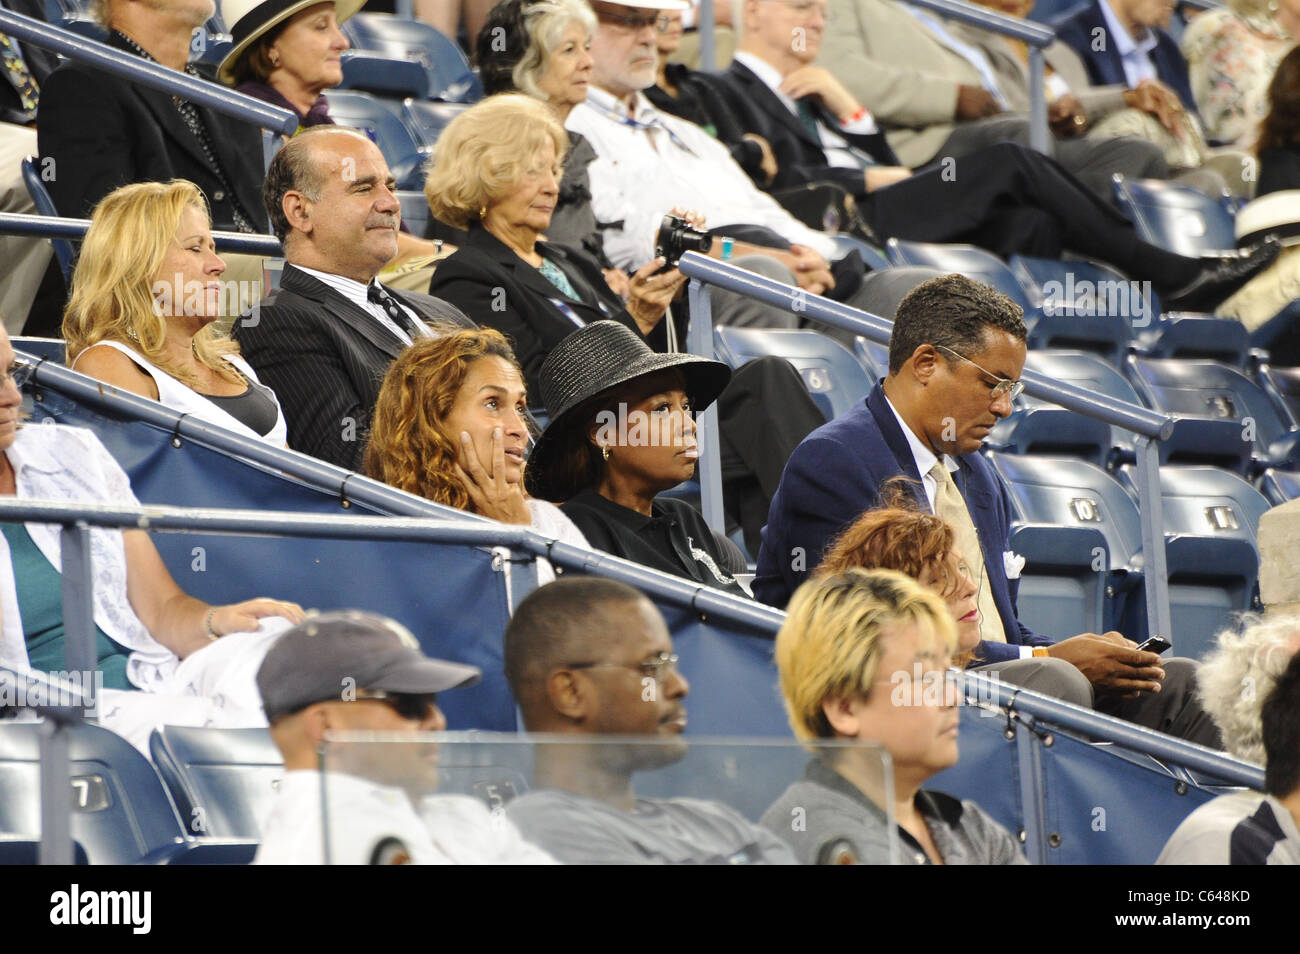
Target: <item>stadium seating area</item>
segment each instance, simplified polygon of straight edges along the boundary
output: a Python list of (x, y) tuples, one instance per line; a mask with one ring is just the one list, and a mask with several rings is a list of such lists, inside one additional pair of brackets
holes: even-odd
[[(214, 603), (266, 588), (267, 567), (275, 567), (278, 595), (317, 608), (360, 607), (393, 615), (419, 636), (426, 653), (483, 667), (481, 685), (445, 697), (450, 729), (515, 732), (517, 714), (501, 671), (501, 635), (512, 609), (536, 583), (535, 558), (543, 554), (568, 572), (605, 574), (641, 586), (664, 614), (692, 686), (690, 733), (700, 736), (790, 737), (775, 684), (770, 641), (783, 615), (611, 557), (541, 540), (505, 546), (474, 542), (473, 533), (493, 525), (289, 451), (256, 447), (66, 370), (59, 341), (14, 338), (19, 357), (41, 363), (24, 393), (33, 423), (48, 420), (91, 427), (125, 469), (142, 504), (202, 511), (244, 510), (337, 518), (420, 517), (468, 527), (465, 540), (392, 540), (343, 529), (333, 538), (189, 531), (154, 535), (160, 552), (182, 589)], [(975, 247), (891, 241), (873, 253), (881, 266), (927, 265), (968, 275), (1005, 293), (1023, 307), (1029, 326), (1028, 370), (1110, 401), (1175, 416), (1172, 434), (1159, 444), (1164, 548), (1175, 653), (1199, 659), (1237, 615), (1259, 607), (1257, 526), (1265, 509), (1300, 496), (1300, 369), (1271, 365), (1261, 338), (1231, 318), (1162, 312), (1156, 295), (1096, 262), (999, 257)], [(1117, 629), (1138, 641), (1147, 635), (1147, 602), (1158, 590), (1146, 570), (1133, 433), (1026, 393), (990, 434), (984, 452), (1008, 487), (1016, 510), (1010, 546), (1028, 559), (1019, 594), (1020, 615), (1035, 630), (1057, 636)], [(1198, 780), (1150, 753), (1116, 721), (1090, 715), (1091, 733), (1048, 707), (1035, 719), (1032, 692), (1018, 717), (997, 704), (963, 709), (962, 761), (932, 786), (976, 799), (998, 820), (1024, 836), (1031, 861), (1050, 863), (1149, 863), (1185, 814), (1242, 777), (1228, 761)], [(271, 792), (281, 762), (265, 731), (167, 728), (153, 734), (149, 759), (106, 730), (85, 724), (69, 730), (74, 799), (71, 831), (81, 863), (245, 864), (257, 848), (259, 808)], [(483, 91), (458, 44), (420, 22), (362, 12), (348, 21), (343, 90), (328, 94), (335, 120), (362, 130), (381, 148), (402, 189), (403, 216), (417, 235), (427, 234), (422, 169), (442, 128)], [(766, 354), (788, 358), (827, 418), (859, 403), (888, 368), (885, 345), (859, 336), (852, 350), (818, 331), (717, 327), (713, 335), (716, 356), (734, 367)], [(1232, 207), (1168, 183), (1116, 181), (1119, 203), (1149, 241), (1188, 254), (1233, 247)], [(37, 725), (0, 723), (0, 862), (32, 863), (40, 831), (39, 732)], [(102, 37), (79, 0), (47, 0), (47, 18), (82, 36)], [(230, 45), (225, 23), (209, 21), (202, 59), (215, 64)], [(1108, 795), (1117, 809), (1100, 836), (1086, 809)], [(41, 215), (55, 212), (31, 166), (27, 180)], [(60, 266), (70, 269), (69, 243), (54, 242)]]

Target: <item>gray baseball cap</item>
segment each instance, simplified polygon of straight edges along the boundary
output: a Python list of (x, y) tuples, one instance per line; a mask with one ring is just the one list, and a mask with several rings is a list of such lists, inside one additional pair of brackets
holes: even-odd
[(348, 689), (424, 695), (471, 685), (479, 681), (481, 673), (477, 667), (426, 657), (420, 650), (417, 640), (403, 625), (389, 618), (364, 611), (335, 611), (313, 615), (285, 631), (269, 650), (260, 667), (256, 678), (268, 722), (317, 702), (343, 699)]

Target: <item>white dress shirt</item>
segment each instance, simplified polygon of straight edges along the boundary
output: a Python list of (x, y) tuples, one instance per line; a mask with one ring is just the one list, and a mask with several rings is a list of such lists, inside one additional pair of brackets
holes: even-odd
[(799, 222), (768, 195), (758, 190), (722, 144), (692, 123), (659, 111), (639, 92), (630, 117), (625, 103), (603, 90), (590, 89), (587, 102), (572, 109), (565, 126), (587, 138), (598, 157), (589, 167), (593, 211), (599, 223), (623, 222), (622, 227), (602, 229), (606, 254), (619, 268), (636, 269), (653, 259), (655, 240), (662, 217), (676, 206), (705, 214), (708, 228), (718, 230), (730, 225), (750, 224), (767, 227), (791, 242), (808, 246), (828, 260), (839, 257), (832, 238)]
[(1099, 0), (1099, 7), (1107, 25), (1107, 30), (1110, 39), (1121, 58), (1128, 86), (1133, 89), (1144, 79), (1158, 79), (1158, 74), (1149, 54), (1157, 45), (1157, 37), (1152, 30), (1143, 28), (1141, 39), (1135, 41), (1109, 5), (1105, 0)]
[[(856, 135), (868, 135), (876, 133), (878, 129), (873, 117), (869, 113), (849, 123), (841, 123), (838, 131), (831, 128), (818, 118), (816, 124), (819, 139), (829, 165), (836, 167), (861, 169), (876, 164), (874, 160), (851, 145), (840, 132)], [(775, 94), (792, 114), (798, 117), (798, 111), (795, 101), (779, 88), (784, 78), (777, 69), (758, 57), (746, 52), (741, 51), (734, 54), (734, 59), (749, 69)]]
[[(914, 433), (902, 418), (890, 400), (886, 397), (886, 402), (897, 421), (909, 445), (927, 497), (931, 512), (935, 513), (935, 498), (937, 491), (937, 480), (929, 473), (939, 459)], [(955, 459), (945, 454), (943, 460), (948, 470), (954, 473), (959, 470), (959, 465)]]
[[(368, 301), (368, 285), (340, 275), (323, 272), (298, 265), (293, 266), (322, 282), (373, 317), (388, 330), (407, 345), (412, 343), (411, 337), (390, 318), (379, 304)], [(414, 322), (422, 336), (432, 337), (433, 333), (427, 327), (426, 323), (390, 293), (390, 295), (397, 304)]]

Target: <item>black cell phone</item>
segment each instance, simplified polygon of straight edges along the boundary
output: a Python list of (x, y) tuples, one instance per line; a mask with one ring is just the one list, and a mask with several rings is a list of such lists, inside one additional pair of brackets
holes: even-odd
[(1167, 651), (1171, 648), (1171, 643), (1163, 637), (1157, 636), (1152, 636), (1137, 646), (1138, 651), (1147, 651), (1161, 654)]

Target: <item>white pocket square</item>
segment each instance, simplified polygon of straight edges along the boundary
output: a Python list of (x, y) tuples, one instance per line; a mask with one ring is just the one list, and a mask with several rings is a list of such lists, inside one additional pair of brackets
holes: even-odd
[(1026, 561), (1024, 557), (1017, 554), (1013, 551), (1004, 551), (1003, 558), (1005, 575), (1008, 580), (1013, 580), (1019, 578), (1024, 567)]

